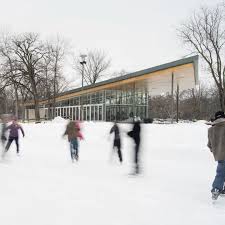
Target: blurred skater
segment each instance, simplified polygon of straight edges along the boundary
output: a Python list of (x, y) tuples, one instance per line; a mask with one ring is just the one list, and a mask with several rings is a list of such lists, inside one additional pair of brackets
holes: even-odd
[(64, 132), (63, 136), (67, 135), (68, 136), (68, 140), (70, 144), (70, 147), (71, 159), (73, 163), (75, 159), (77, 162), (79, 158), (79, 147), (78, 138), (83, 139), (83, 135), (81, 133), (80, 129), (80, 125), (78, 121), (70, 121), (67, 125), (65, 132)]
[(25, 136), (23, 128), (19, 124), (16, 119), (13, 119), (12, 124), (5, 128), (5, 131), (9, 130), (9, 136), (7, 144), (5, 148), (5, 150), (4, 154), (8, 151), (13, 141), (15, 141), (17, 149), (17, 155), (19, 155), (19, 133), (18, 131), (20, 130), (24, 138), (24, 136)]
[(225, 115), (223, 111), (219, 111), (215, 113), (215, 118), (213, 122), (212, 121), (212, 125), (208, 130), (208, 146), (211, 152), (213, 153), (215, 160), (218, 164), (217, 166), (216, 175), (212, 185), (212, 189), (211, 191), (213, 200), (216, 200), (220, 194), (225, 194), (224, 186), (225, 178), (225, 126)]
[(140, 120), (136, 120), (138, 121), (134, 121), (133, 125), (133, 129), (129, 132), (127, 133), (132, 139), (133, 137), (134, 143), (135, 141), (134, 156), (134, 166), (135, 164), (134, 170), (132, 174), (132, 175), (136, 175), (140, 173), (139, 157), (140, 149), (140, 140), (141, 142), (140, 133), (141, 131)]
[(2, 121), (1, 126), (1, 138), (0, 142), (1, 140), (2, 153), (3, 153), (5, 145), (6, 139), (7, 141), (6, 134), (6, 117), (4, 116), (1, 117), (1, 123)]
[(114, 133), (113, 149), (117, 149), (117, 151), (120, 163), (122, 163), (123, 159), (122, 158), (121, 145), (120, 130), (117, 123), (115, 122), (110, 131), (110, 134)]

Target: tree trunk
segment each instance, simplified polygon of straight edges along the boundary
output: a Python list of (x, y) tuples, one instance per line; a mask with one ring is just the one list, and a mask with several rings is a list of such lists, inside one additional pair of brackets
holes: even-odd
[(18, 112), (19, 108), (18, 105), (19, 101), (18, 92), (17, 88), (15, 86), (15, 98), (16, 96), (15, 105), (15, 115), (18, 120), (19, 113)]
[(53, 93), (54, 91), (53, 96), (53, 106), (52, 104), (53, 112), (53, 120), (56, 116), (55, 108), (56, 102), (56, 88), (57, 74), (57, 64), (58, 60), (56, 60), (56, 63), (54, 71), (54, 85), (53, 89), (54, 87)]
[(22, 101), (21, 105), (22, 103), (22, 122), (26, 121), (25, 120), (25, 109), (26, 111), (25, 107), (23, 97), (21, 101)]
[(39, 103), (38, 97), (37, 86), (35, 80), (35, 76), (33, 71), (31, 70), (32, 71), (28, 74), (32, 74), (28, 77), (30, 77), (30, 79), (33, 95), (34, 99), (35, 115), (35, 120), (36, 122), (40, 122), (40, 118)]
[(225, 94), (223, 89), (221, 87), (219, 90), (219, 97), (221, 110), (224, 111), (225, 107), (224, 108), (225, 104)]
[(35, 95), (34, 99), (35, 109), (35, 120), (36, 122), (40, 122), (40, 117), (39, 106), (39, 102), (37, 97)]

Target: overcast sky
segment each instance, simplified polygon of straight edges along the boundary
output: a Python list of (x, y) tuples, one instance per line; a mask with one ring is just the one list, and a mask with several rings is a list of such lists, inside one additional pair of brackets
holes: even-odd
[(88, 49), (101, 49), (105, 50), (112, 60), (112, 70), (119, 70), (123, 69), (130, 72), (147, 68), (182, 58), (188, 53), (180, 43), (176, 35), (176, 27), (191, 14), (196, 9), (205, 4), (212, 5), (222, 0), (88, 0), (7, 0), (1, 1), (1, 9), (0, 18), (1, 28), (10, 30), (14, 32), (38, 32), (44, 36), (49, 36), (58, 34), (73, 42), (74, 49), (77, 53), (84, 52)]

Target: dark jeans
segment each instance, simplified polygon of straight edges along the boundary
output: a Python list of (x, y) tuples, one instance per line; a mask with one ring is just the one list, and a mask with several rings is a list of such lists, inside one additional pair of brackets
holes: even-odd
[(216, 172), (216, 176), (213, 183), (212, 188), (215, 189), (215, 188), (221, 190), (219, 191), (223, 190), (223, 188), (225, 180), (225, 160), (221, 161), (218, 161), (218, 164)]
[(79, 157), (78, 152), (78, 140), (76, 139), (72, 139), (70, 142), (70, 147), (71, 159), (73, 160), (74, 159), (78, 160)]
[(120, 162), (122, 162), (123, 161), (122, 156), (121, 147), (121, 143), (120, 139), (115, 139), (114, 142), (113, 148), (117, 148), (117, 151)]
[(17, 153), (19, 153), (19, 148), (18, 137), (9, 137), (5, 150), (6, 153), (9, 149), (13, 141), (15, 140), (17, 149)]

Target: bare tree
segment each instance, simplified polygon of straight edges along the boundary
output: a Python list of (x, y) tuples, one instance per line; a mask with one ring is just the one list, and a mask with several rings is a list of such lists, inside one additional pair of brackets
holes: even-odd
[(14, 88), (10, 89), (15, 93), (13, 93), (15, 101), (15, 114), (18, 118), (19, 102), (19, 95), (18, 93), (19, 83), (22, 79), (20, 70), (18, 71), (15, 57), (10, 36), (8, 36), (8, 34), (1, 36), (0, 46), (1, 66), (1, 71), (0, 76), (2, 81), (0, 81), (4, 84), (3, 88), (7, 88), (7, 87), (11, 86)]
[[(86, 63), (84, 67), (81, 65), (79, 59), (75, 59), (75, 68), (78, 73), (80, 77), (82, 77), (82, 73), (84, 72), (84, 80), (86, 83), (87, 84), (95, 84), (97, 81), (106, 76), (106, 71), (109, 69), (111, 62), (110, 58), (109, 60), (105, 52), (101, 50), (93, 50), (88, 52), (86, 60)], [(84, 68), (84, 71), (83, 70), (83, 69)]]
[[(20, 110), (19, 107), (19, 102), (22, 109), (22, 117), (24, 120), (25, 102), (26, 100), (30, 100), (34, 102), (35, 110), (35, 117), (36, 121), (40, 121), (39, 108), (39, 101), (45, 99), (49, 99), (49, 108), (51, 106), (55, 107), (55, 99), (57, 94), (65, 90), (68, 85), (64, 76), (63, 75), (63, 65), (66, 46), (63, 40), (58, 38), (56, 41), (46, 42), (41, 41), (38, 34), (27, 33), (25, 34), (16, 35), (2, 34), (0, 36), (0, 94), (5, 92), (7, 90), (13, 91), (14, 105), (15, 110), (13, 110), (17, 116)], [(10, 107), (4, 107), (8, 109)]]
[[(177, 109), (179, 117), (179, 119), (194, 120), (204, 119), (207, 120), (211, 118), (214, 114), (215, 109), (219, 107), (219, 97), (217, 89), (215, 86), (211, 87), (207, 87), (201, 84), (198, 89), (191, 89), (183, 91), (179, 93), (179, 108)], [(171, 97), (168, 93), (168, 95), (154, 96), (149, 99), (149, 106), (150, 111), (149, 113), (151, 117), (163, 119), (171, 118)]]
[(43, 45), (39, 38), (38, 34), (31, 33), (27, 33), (27, 34), (20, 35), (18, 36), (14, 36), (13, 40), (12, 41), (14, 49), (14, 53), (16, 57), (16, 61), (20, 66), (19, 70), (20, 70), (24, 79), (24, 80), (28, 80), (31, 88), (30, 91), (33, 97), (35, 110), (35, 117), (36, 121), (40, 121), (39, 105), (39, 101), (38, 84), (40, 82), (41, 72), (42, 72), (41, 63), (45, 54), (45, 50)]
[(223, 111), (225, 108), (225, 46), (225, 14), (224, 16), (225, 9), (225, 5), (219, 4), (212, 8), (205, 7), (201, 8), (198, 12), (194, 13), (191, 18), (181, 25), (178, 30), (180, 38), (186, 45), (190, 47), (193, 52), (200, 54), (207, 66), (208, 70), (212, 76), (218, 89), (220, 102), (220, 107)]
[(165, 119), (170, 118), (172, 117), (171, 112), (171, 96), (168, 94), (164, 95), (153, 96), (149, 97), (149, 107), (150, 113), (149, 111), (150, 116), (154, 118), (158, 118)]
[(111, 75), (112, 78), (124, 76), (125, 75), (129, 73), (125, 70), (123, 69), (119, 71), (114, 71)]
[(67, 49), (67, 45), (65, 41), (61, 38), (57, 37), (57, 39), (47, 44), (48, 54), (49, 60), (50, 58), (50, 63), (52, 75), (53, 91), (53, 96), (51, 97), (53, 101), (52, 100), (53, 113), (53, 117), (55, 117), (55, 112), (56, 96), (59, 92), (60, 93), (62, 87), (59, 87), (61, 82), (61, 84), (63, 87), (65, 83), (62, 81), (65, 81), (63, 75), (62, 77), (62, 72), (64, 59)]

